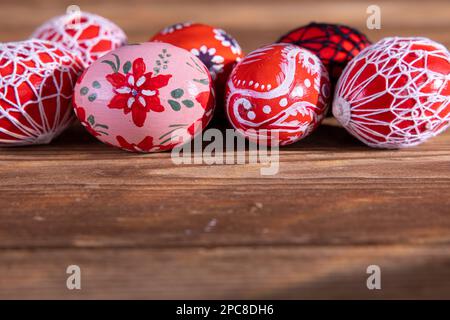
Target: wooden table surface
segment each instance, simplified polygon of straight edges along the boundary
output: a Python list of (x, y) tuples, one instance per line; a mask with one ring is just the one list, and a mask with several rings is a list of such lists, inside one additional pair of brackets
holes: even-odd
[[(173, 165), (169, 153), (142, 155), (129, 154), (106, 146), (94, 140), (80, 127), (75, 126), (50, 145), (24, 148), (0, 149), (0, 298), (220, 298), (450, 298), (450, 131), (418, 147), (400, 151), (384, 151), (369, 149), (348, 135), (345, 130), (329, 121), (314, 134), (302, 141), (281, 150), (279, 174), (272, 176), (260, 176), (260, 165)], [(160, 28), (175, 22), (190, 20), (221, 26), (235, 36), (247, 52), (261, 45), (275, 40), (282, 33), (312, 20), (345, 23), (362, 29), (374, 41), (388, 35), (424, 35), (450, 46), (450, 1), (376, 1), (382, 10), (382, 30), (365, 29), (366, 9), (374, 1), (170, 1), (97, 1), (77, 1), (82, 9), (106, 16), (124, 28), (132, 42), (144, 41)], [(25, 38), (44, 20), (62, 12), (74, 1), (38, 0), (17, 1), (2, 0), (0, 7), (0, 41), (11, 41)], [(80, 265), (82, 272), (82, 291), (66, 289), (66, 267), (72, 264)], [(367, 290), (366, 285), (366, 267), (379, 264), (382, 271), (382, 290)]]

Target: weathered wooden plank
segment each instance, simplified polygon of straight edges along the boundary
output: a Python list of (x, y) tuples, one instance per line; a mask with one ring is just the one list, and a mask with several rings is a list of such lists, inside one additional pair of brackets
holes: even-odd
[[(246, 299), (365, 298), (369, 299), (390, 298), (413, 299), (450, 298), (450, 251), (448, 247), (411, 246), (373, 246), (324, 248), (319, 246), (303, 248), (291, 247), (237, 248), (150, 250), (129, 249), (125, 250), (17, 250), (0, 252), (0, 299), (22, 298), (95, 299), (101, 298), (154, 299)], [(66, 267), (73, 264), (81, 267), (81, 290), (68, 291), (66, 287)], [(366, 286), (366, 270), (369, 265), (378, 265), (381, 269), (381, 290), (368, 290)]]
[(324, 189), (302, 190), (290, 185), (289, 196), (274, 191), (255, 188), (246, 194), (245, 188), (231, 187), (206, 187), (202, 190), (167, 190), (167, 186), (160, 190), (135, 187), (128, 190), (119, 190), (88, 188), (84, 190), (61, 191), (57, 189), (41, 191), (25, 191), (19, 198), (6, 191), (5, 196), (11, 199), (7, 208), (3, 205), (0, 230), (0, 248), (79, 247), (154, 247), (255, 245), (288, 244), (304, 245), (410, 244), (435, 243), (450, 244), (450, 223), (448, 217), (449, 197), (436, 203), (433, 194), (446, 193), (449, 187), (402, 190), (393, 190), (388, 188), (372, 191), (354, 189), (335, 191), (330, 188)]
[[(279, 174), (272, 176), (260, 176), (260, 165), (195, 165), (177, 166), (171, 162), (170, 153), (138, 155), (123, 152), (92, 141), (87, 144), (80, 143), (87, 135), (76, 128), (65, 136), (70, 140), (76, 135), (80, 139), (66, 145), (64, 136), (56, 145), (27, 148), (2, 149), (0, 153), (0, 219), (0, 248), (40, 247), (113, 247), (136, 246), (140, 247), (209, 246), (283, 244), (319, 245), (384, 243), (450, 243), (449, 199), (447, 193), (450, 183), (450, 151), (447, 133), (419, 147), (401, 151), (382, 151), (368, 149), (350, 138), (344, 131), (341, 136), (326, 131), (340, 129), (325, 125), (321, 134), (312, 135), (304, 144), (284, 149), (280, 156)], [(330, 143), (331, 137), (345, 142)]]

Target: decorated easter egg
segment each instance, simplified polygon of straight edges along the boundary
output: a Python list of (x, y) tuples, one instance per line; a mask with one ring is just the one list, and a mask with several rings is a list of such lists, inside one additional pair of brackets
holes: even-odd
[(63, 47), (51, 42), (36, 39), (20, 42), (0, 43), (0, 146), (8, 146), (42, 144), (48, 143), (62, 132), (73, 121), (73, 114), (71, 104), (71, 100), (76, 80), (83, 70), (82, 62)]
[(74, 105), (77, 116), (89, 132), (102, 142), (130, 151), (141, 152), (152, 152), (168, 150), (187, 142), (207, 125), (212, 116), (214, 107), (214, 95), (211, 78), (208, 71), (198, 58), (186, 50), (164, 43), (149, 42), (144, 44), (124, 46), (109, 53), (93, 63), (80, 78), (75, 88)]
[(371, 43), (366, 36), (357, 30), (347, 26), (334, 24), (322, 23), (313, 23), (300, 27), (288, 33), (280, 38), (277, 42), (290, 43), (298, 45), (309, 50), (317, 55), (326, 67), (329, 74), (332, 86), (334, 86), (346, 65), (352, 59)]
[(125, 33), (115, 24), (107, 19), (97, 15), (85, 12), (77, 12), (56, 17), (49, 20), (36, 29), (31, 38), (35, 38), (57, 42), (64, 46), (81, 57), (86, 68), (94, 61), (108, 52), (125, 44), (127, 40)]
[(333, 114), (344, 127), (354, 136), (371, 147), (386, 148), (399, 148), (417, 145), (431, 137), (437, 135), (448, 127), (450, 122), (450, 54), (444, 46), (426, 38), (401, 38), (395, 37), (384, 39), (366, 49), (351, 61), (344, 71), (338, 83), (333, 104)]
[(179, 23), (166, 28), (161, 31), (149, 40), (152, 41), (166, 42), (185, 49), (189, 51), (200, 59), (208, 69), (215, 84), (217, 93), (222, 92), (226, 81), (235, 63), (242, 58), (242, 52), (240, 46), (234, 38), (221, 29), (213, 27), (208, 25), (195, 23)]
[(330, 87), (328, 75), (320, 59), (309, 51), (294, 45), (284, 44), (273, 44), (261, 48), (249, 54), (233, 69), (227, 84), (226, 110), (229, 121), (239, 132), (252, 141), (260, 143), (285, 145), (293, 143), (307, 136), (316, 129), (324, 117), (328, 107), (328, 101), (330, 94)]

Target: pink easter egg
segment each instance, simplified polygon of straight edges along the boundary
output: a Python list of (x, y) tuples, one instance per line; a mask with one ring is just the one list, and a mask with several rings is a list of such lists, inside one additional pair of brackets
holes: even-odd
[(211, 77), (208, 71), (198, 58), (186, 50), (164, 43), (145, 43), (137, 45), (128, 45), (111, 52), (93, 63), (78, 80), (74, 95), (74, 106), (77, 116), (82, 124), (93, 135), (102, 142), (130, 151), (139, 152), (154, 152), (163, 151), (188, 142), (208, 124), (212, 117), (215, 103)]

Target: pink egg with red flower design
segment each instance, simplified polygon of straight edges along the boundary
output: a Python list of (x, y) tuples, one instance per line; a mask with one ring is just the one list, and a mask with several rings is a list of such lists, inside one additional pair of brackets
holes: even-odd
[(104, 143), (135, 152), (154, 152), (168, 150), (189, 141), (207, 125), (212, 117), (215, 104), (211, 78), (208, 71), (198, 58), (186, 50), (164, 43), (146, 43), (142, 44), (125, 46), (111, 52), (93, 63), (78, 80), (74, 95), (74, 108), (80, 121), (92, 135)]
[(309, 51), (294, 45), (284, 44), (273, 44), (261, 48), (254, 51), (244, 58), (233, 70), (228, 81), (226, 91), (226, 110), (229, 121), (235, 129), (251, 141), (263, 144), (272, 144), (287, 145), (300, 140), (314, 131), (325, 117), (330, 97), (330, 83), (327, 71), (318, 57)]
[(45, 22), (33, 32), (31, 38), (41, 39), (56, 42), (60, 44), (79, 56), (86, 67), (103, 55), (127, 43), (127, 38), (123, 30), (115, 24), (109, 20), (100, 16), (90, 13), (78, 11), (55, 17)]

